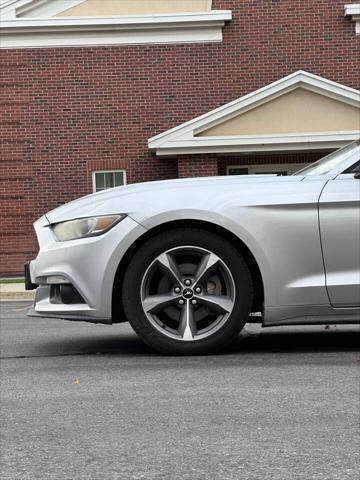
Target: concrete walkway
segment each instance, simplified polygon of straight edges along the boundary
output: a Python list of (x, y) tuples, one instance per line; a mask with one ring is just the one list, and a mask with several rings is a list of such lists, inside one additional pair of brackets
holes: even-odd
[(0, 301), (9, 301), (32, 300), (34, 297), (34, 291), (25, 291), (25, 284), (21, 282), (18, 283), (0, 283)]

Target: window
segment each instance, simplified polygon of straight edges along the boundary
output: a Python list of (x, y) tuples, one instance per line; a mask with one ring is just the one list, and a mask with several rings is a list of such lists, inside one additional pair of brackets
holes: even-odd
[(360, 173), (360, 159), (358, 162), (353, 165), (349, 169), (344, 172), (345, 173)]
[(105, 190), (111, 188), (121, 186), (126, 184), (126, 172), (123, 170), (116, 170), (114, 171), (101, 171), (93, 172), (93, 188), (94, 192)]
[(360, 139), (359, 139), (339, 149), (332, 152), (306, 168), (305, 168), (295, 173), (301, 175), (323, 175), (333, 173), (340, 173), (347, 169), (349, 164), (351, 165), (359, 159), (360, 147)]
[(236, 165), (227, 167), (227, 175), (256, 175), (273, 174), (285, 176), (293, 173), (309, 164), (303, 163), (299, 164), (295, 163), (293, 164), (275, 164), (253, 165)]

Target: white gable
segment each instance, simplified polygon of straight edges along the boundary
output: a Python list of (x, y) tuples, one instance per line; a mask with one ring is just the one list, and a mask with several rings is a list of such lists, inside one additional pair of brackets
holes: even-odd
[(154, 0), (154, 13), (150, 7), (152, 2), (141, 0), (117, 0), (117, 5), (105, 0), (101, 1), (95, 0), (9, 0), (0, 6), (1, 22), (0, 26), (1, 40), (0, 48), (22, 48), (68, 46), (159, 43), (222, 42), (222, 27), (232, 18), (231, 11), (211, 10), (211, 0), (189, 0), (187, 4), (181, 1), (181, 5), (189, 5), (189, 11), (185, 8), (179, 8), (180, 0), (158, 0)]
[(224, 136), (274, 134), (305, 133), (322, 131), (326, 132), (351, 131), (359, 128), (360, 116), (359, 109), (355, 106), (345, 103), (298, 86), (293, 90), (268, 101), (262, 104), (197, 134), (197, 136)]
[[(150, 149), (154, 150), (159, 155), (167, 156), (177, 154), (202, 153), (250, 152), (302, 150), (313, 150), (329, 148), (336, 148), (359, 137), (360, 131), (360, 91), (348, 87), (304, 71), (298, 71), (290, 75), (247, 95), (149, 139), (148, 144)], [(328, 110), (332, 103), (337, 106), (344, 116), (348, 113), (349, 118), (337, 123), (337, 118), (327, 119), (323, 124), (318, 120), (318, 127), (315, 131), (315, 119), (311, 119), (309, 110), (309, 131), (304, 131), (305, 120), (302, 123), (302, 127), (294, 130), (289, 121), (289, 131), (284, 131), (284, 125), (280, 130), (272, 132), (250, 130), (243, 127), (244, 134), (239, 130), (226, 135), (226, 130), (222, 130), (221, 125), (231, 124), (232, 119), (239, 119), (246, 114), (250, 117), (250, 112), (299, 89), (312, 93), (324, 99)], [(353, 128), (356, 124), (357, 111), (359, 114), (359, 128)], [(291, 115), (296, 115), (296, 111), (292, 110)], [(341, 125), (346, 126), (343, 131)]]

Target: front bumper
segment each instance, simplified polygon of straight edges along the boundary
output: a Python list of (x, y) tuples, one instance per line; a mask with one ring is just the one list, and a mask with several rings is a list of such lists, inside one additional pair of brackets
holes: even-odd
[(25, 285), (25, 290), (32, 290), (36, 289), (39, 285), (32, 283), (31, 279), (30, 266), (30, 262), (26, 262), (24, 266)]
[[(36, 221), (34, 226), (40, 247), (39, 255), (25, 269), (27, 277), (27, 288), (37, 287), (35, 297), (33, 309), (28, 312), (28, 316), (37, 316), (89, 321), (96, 323), (112, 323), (112, 301), (114, 280), (119, 263), (128, 249), (138, 237), (147, 231), (130, 217), (127, 217), (103, 235), (76, 240), (61, 242), (55, 240), (48, 221), (45, 216)], [(54, 276), (59, 276), (65, 278), (66, 283), (61, 285), (47, 284), (47, 278)]]

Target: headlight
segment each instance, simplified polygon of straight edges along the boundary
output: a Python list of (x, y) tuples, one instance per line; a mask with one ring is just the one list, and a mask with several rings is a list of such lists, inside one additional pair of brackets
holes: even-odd
[(99, 235), (104, 233), (110, 229), (123, 219), (127, 215), (113, 215), (109, 216), (103, 216), (83, 218), (58, 223), (51, 226), (53, 233), (58, 241), (65, 241), (77, 239)]

